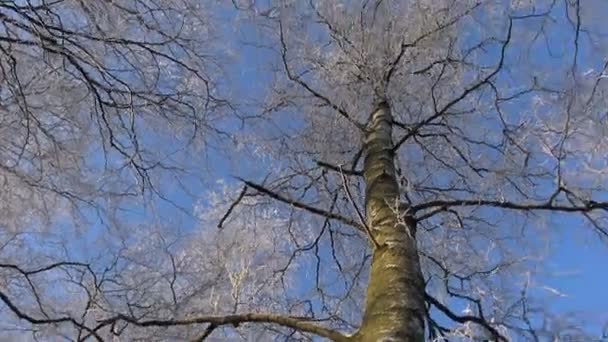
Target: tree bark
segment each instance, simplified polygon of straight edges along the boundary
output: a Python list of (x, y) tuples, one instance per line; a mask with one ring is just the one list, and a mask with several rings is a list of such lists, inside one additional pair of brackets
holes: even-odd
[(403, 219), (399, 220), (399, 189), (395, 170), (392, 131), (392, 117), (390, 107), (384, 102), (379, 104), (369, 119), (364, 145), (364, 177), (366, 184), (366, 222), (377, 244), (373, 254), (370, 278), (367, 294), (365, 311), (361, 329), (352, 337), (356, 341), (397, 341), (418, 342), (424, 340), (425, 309), (424, 298), (424, 284), (419, 261), (415, 236), (415, 221), (405, 214)]

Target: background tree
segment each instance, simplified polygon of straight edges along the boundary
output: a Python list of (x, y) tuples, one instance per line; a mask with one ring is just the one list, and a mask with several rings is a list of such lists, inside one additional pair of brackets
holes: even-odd
[(599, 333), (572, 315), (561, 317), (546, 306), (547, 292), (557, 292), (544, 284), (540, 269), (550, 261), (551, 242), (567, 222), (606, 239), (605, 165), (605, 31), (599, 18), (608, 8), (602, 1), (379, 1), (232, 2), (228, 8), (216, 3), (124, 1), (106, 2), (75, 1), (0, 3), (2, 18), (2, 158), (3, 196), (0, 294), (7, 336), (42, 339), (60, 336), (70, 340), (140, 339), (251, 340), (328, 338), (336, 341), (505, 340), (599, 339)]

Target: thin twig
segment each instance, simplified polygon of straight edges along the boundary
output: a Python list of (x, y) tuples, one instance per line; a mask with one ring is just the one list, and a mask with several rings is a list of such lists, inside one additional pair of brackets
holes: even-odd
[(354, 208), (356, 212), (359, 219), (360, 223), (365, 229), (369, 237), (372, 241), (375, 247), (379, 249), (380, 245), (373, 235), (370, 227), (366, 224), (365, 219), (363, 215), (356, 204), (350, 191), (346, 177), (342, 169), (342, 164), (338, 165), (339, 170), (343, 183), (343, 185), (349, 200)]

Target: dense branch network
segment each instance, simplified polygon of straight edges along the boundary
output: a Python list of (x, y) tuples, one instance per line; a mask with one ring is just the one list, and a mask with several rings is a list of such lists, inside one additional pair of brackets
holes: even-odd
[[(399, 198), (387, 203), (404, 226), (414, 227), (425, 279), (426, 333), (431, 338), (510, 340), (509, 330), (538, 339), (538, 308), (530, 309), (527, 279), (521, 291), (504, 295), (487, 288), (502, 275), (521, 277), (518, 252), (510, 248), (522, 241), (508, 240), (516, 222), (507, 225), (493, 216), (518, 214), (581, 214), (606, 238), (608, 231), (602, 223), (608, 203), (599, 199), (606, 192), (600, 184), (594, 189), (584, 187), (592, 182), (568, 176), (572, 169), (592, 168), (592, 162), (573, 160), (592, 148), (576, 139), (593, 139), (594, 112), (604, 107), (602, 78), (608, 63), (596, 63), (605, 66), (595, 80), (586, 85), (579, 69), (587, 65), (585, 37), (593, 39), (580, 2), (547, 1), (543, 8), (511, 9), (511, 3), (498, 9), (476, 1), (367, 1), (357, 7), (348, 2), (312, 1), (261, 8), (257, 4), (232, 1), (239, 14), (246, 13), (262, 38), (249, 45), (268, 51), (269, 69), (274, 73), (264, 97), (254, 91), (263, 115), (252, 115), (258, 125), (253, 133), (244, 127), (236, 138), (219, 128), (233, 129), (233, 123), (213, 125), (208, 114), (223, 108), (237, 109), (216, 94), (214, 63), (203, 38), (211, 25), (186, 19), (199, 5), (180, 7), (169, 1), (113, 1), (94, 6), (83, 2), (0, 2), (0, 174), (19, 199), (29, 200), (19, 190), (48, 191), (84, 206), (114, 210), (114, 200), (130, 200), (151, 191), (163, 200), (163, 177), (187, 174), (186, 167), (175, 161), (172, 141), (178, 137), (188, 146), (204, 133), (252, 143), (242, 150), (256, 152), (243, 156), (241, 145), (227, 159), (238, 156), (252, 166), (252, 174), (268, 174), (263, 182), (248, 173), (236, 178), (240, 190), (218, 195), (223, 200), (213, 204), (200, 203), (196, 210), (215, 213), (201, 220), (219, 230), (201, 229), (203, 238), (185, 247), (162, 235), (157, 252), (144, 243), (154, 239), (152, 228), (128, 224), (139, 211), (108, 218), (99, 215), (103, 225), (123, 220), (127, 229), (111, 231), (116, 255), (101, 257), (97, 272), (92, 263), (59, 261), (30, 269), (0, 255), (0, 301), (12, 316), (33, 326), (69, 326), (76, 330), (77, 340), (127, 334), (130, 328), (184, 329), (183, 335), (201, 341), (227, 330), (236, 335), (251, 325), (281, 336), (298, 332), (344, 342), (361, 325), (359, 312), (374, 252), (383, 248), (375, 239), (363, 208), (366, 189), (360, 163), (365, 158), (363, 136), (370, 132), (364, 119), (378, 100), (386, 101), (395, 115), (389, 125), (396, 129), (388, 156), (395, 159)], [(567, 60), (564, 80), (526, 69), (519, 54), (543, 39), (550, 46), (548, 24), (567, 21), (572, 26), (571, 54), (555, 56), (548, 45), (543, 57)], [(81, 291), (82, 314), (60, 311), (42, 289), (48, 278), (76, 287)], [(126, 20), (114, 28), (111, 19), (94, 20), (101, 8)], [(59, 88), (77, 95), (59, 105), (47, 98), (62, 99), (50, 90)], [(310, 288), (300, 290), (292, 284), (312, 274)], [(90, 145), (102, 150), (92, 161), (84, 157)], [(505, 257), (496, 262), (489, 246), (498, 246)], [(248, 289), (246, 283), (257, 276), (262, 287)], [(172, 213), (163, 209), (149, 216), (164, 215), (175, 225)], [(65, 20), (72, 8), (84, 22)], [(10, 142), (4, 137), (17, 131), (19, 139)], [(27, 292), (32, 299), (21, 301), (19, 295)], [(176, 127), (167, 135), (164, 132), (168, 124)], [(217, 151), (205, 150), (214, 161)], [(249, 300), (259, 306), (242, 308)], [(84, 185), (70, 179), (89, 179)], [(257, 164), (271, 164), (260, 172)]]

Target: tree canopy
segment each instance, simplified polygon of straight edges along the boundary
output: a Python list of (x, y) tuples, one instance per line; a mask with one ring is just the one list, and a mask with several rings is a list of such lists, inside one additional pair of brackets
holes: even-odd
[(606, 318), (554, 310), (550, 303), (563, 295), (547, 283), (547, 269), (560, 251), (574, 258), (585, 251), (564, 251), (555, 246), (565, 232), (606, 243), (608, 235), (607, 130), (606, 94), (608, 30), (602, 21), (608, 6), (603, 0), (389, 0), (223, 1), (181, 0), (26, 0), (0, 2), (0, 335), (9, 339), (88, 341), (174, 340), (495, 341), (600, 341)]

